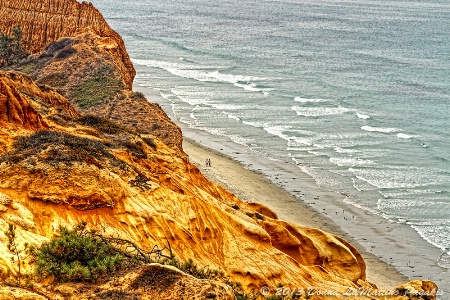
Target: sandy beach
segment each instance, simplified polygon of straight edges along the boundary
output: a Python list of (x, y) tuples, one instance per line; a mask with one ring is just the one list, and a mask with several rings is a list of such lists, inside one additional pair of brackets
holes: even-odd
[[(368, 252), (330, 219), (317, 212), (317, 211), (304, 203), (298, 200), (291, 194), (270, 181), (262, 175), (248, 169), (228, 156), (214, 150), (202, 146), (190, 139), (185, 138), (183, 144), (184, 150), (189, 156), (191, 162), (201, 169), (202, 173), (209, 179), (223, 186), (244, 201), (251, 202), (258, 202), (267, 206), (277, 213), (280, 219), (286, 220), (307, 226), (319, 228), (345, 238), (361, 252), (367, 264), (367, 276), (368, 280), (375, 283), (380, 287), (388, 289), (392, 289), (396, 286), (409, 281), (407, 277), (403, 275), (394, 267), (382, 261), (374, 255)], [(211, 167), (205, 167), (205, 158), (211, 159)], [(312, 198), (323, 197), (324, 195), (317, 194)]]

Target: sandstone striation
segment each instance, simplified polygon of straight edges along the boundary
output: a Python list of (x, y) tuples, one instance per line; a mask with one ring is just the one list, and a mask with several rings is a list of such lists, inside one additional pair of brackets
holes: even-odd
[(0, 123), (7, 124), (15, 124), (27, 129), (35, 129), (33, 130), (48, 128), (46, 123), (29, 102), (18, 90), (15, 85), (11, 85), (9, 80), (2, 77), (0, 72)]
[(112, 30), (101, 14), (91, 3), (85, 2), (78, 2), (75, 0), (56, 0), (40, 1), (0, 0), (0, 32), (11, 34), (13, 27), (17, 25), (21, 25), (28, 49), (32, 53), (37, 53), (41, 51), (52, 42), (64, 37), (71, 37), (86, 32), (91, 32), (103, 38), (105, 42), (104, 50), (109, 52), (115, 63), (122, 72), (123, 79), (127, 87), (131, 90), (133, 81), (135, 74), (135, 70), (130, 60), (123, 41), (119, 34)]
[(68, 116), (75, 117), (79, 117), (80, 115), (74, 108), (70, 103), (69, 100), (60, 94), (54, 89), (48, 86), (44, 85), (39, 85), (34, 82), (30, 77), (18, 72), (0, 72), (0, 79), (6, 84), (10, 86), (14, 86), (21, 94), (26, 95), (31, 95), (44, 103), (53, 107), (62, 109)]

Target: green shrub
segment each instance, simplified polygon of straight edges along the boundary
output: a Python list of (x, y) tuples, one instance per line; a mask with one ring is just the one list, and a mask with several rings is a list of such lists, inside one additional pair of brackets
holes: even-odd
[(89, 157), (95, 157), (99, 159), (106, 156), (113, 157), (107, 150), (105, 145), (101, 142), (73, 135), (68, 133), (56, 131), (44, 130), (36, 132), (29, 136), (20, 136), (16, 138), (13, 144), (15, 150), (0, 157), (0, 162), (5, 160), (12, 163), (16, 163), (32, 156), (40, 156), (40, 158), (48, 163), (57, 163), (61, 162), (70, 165), (76, 161), (83, 161)]
[(105, 300), (138, 300), (141, 298), (137, 295), (133, 294), (122, 291), (114, 290), (111, 290), (100, 293), (99, 295), (98, 295), (100, 299)]
[(80, 124), (87, 126), (93, 127), (104, 133), (109, 134), (116, 134), (122, 132), (129, 132), (129, 130), (128, 130), (122, 126), (108, 120), (95, 116), (91, 115), (87, 115), (82, 117), (77, 120)]
[(125, 140), (120, 142), (120, 145), (126, 148), (131, 154), (134, 157), (142, 159), (146, 159), (147, 157), (147, 155), (143, 149), (142, 144), (142, 143), (138, 141), (137, 142)]
[[(40, 79), (39, 82), (54, 87), (63, 87), (69, 83), (69, 78), (67, 74), (65, 73), (52, 73)], [(23, 69), (22, 72), (24, 72)]]
[(21, 279), (23, 275), (21, 269), (22, 264), (23, 264), (25, 259), (29, 257), (34, 248), (35, 247), (30, 247), (28, 243), (24, 243), (23, 245), (19, 245), (16, 239), (16, 226), (7, 222), (8, 226), (4, 233), (8, 240), (6, 244), (7, 248), (12, 255), (11, 261), (16, 264), (18, 268), (17, 281), (18, 285), (21, 286)]
[(14, 150), (6, 153), (0, 156), (0, 163), (5, 161), (12, 164), (25, 160), (29, 161), (38, 159), (50, 165), (64, 164), (70, 166), (77, 162), (91, 162), (95, 160), (98, 162), (109, 163), (122, 169), (126, 167), (125, 163), (113, 155), (110, 150), (115, 147), (113, 144), (83, 137), (78, 136), (64, 132), (47, 130), (43, 130), (34, 133), (28, 136), (22, 136), (16, 137), (13, 144)]
[(258, 295), (256, 295), (253, 291), (248, 293), (243, 290), (241, 283), (238, 282), (228, 281), (225, 283), (230, 286), (232, 289), (235, 295), (237, 300), (256, 300), (258, 299)]
[(36, 63), (35, 62), (26, 60), (27, 61), (25, 61), (14, 66), (12, 67), (16, 70), (19, 71), (28, 75), (32, 75), (33, 72), (36, 67)]
[(22, 31), (21, 27), (17, 25), (13, 29), (13, 35), (11, 36), (5, 35), (7, 34), (0, 33), (0, 68), (6, 66), (11, 65), (28, 56), (30, 54), (25, 51), (24, 46), (26, 42), (22, 38)]
[(72, 95), (76, 103), (82, 108), (89, 108), (96, 105), (101, 103), (106, 100), (112, 100), (124, 87), (123, 82), (116, 77), (113, 70), (113, 66), (103, 66), (98, 70), (94, 76), (89, 78), (82, 82), (73, 90)]
[(110, 243), (104, 241), (97, 237), (85, 234), (85, 223), (82, 223), (73, 230), (69, 230), (65, 228), (61, 228), (61, 236), (53, 239), (49, 242), (42, 245), (36, 252), (36, 262), (38, 275), (45, 277), (53, 276), (59, 281), (96, 281), (100, 276), (112, 271), (121, 266), (125, 262), (123, 252), (113, 247)]

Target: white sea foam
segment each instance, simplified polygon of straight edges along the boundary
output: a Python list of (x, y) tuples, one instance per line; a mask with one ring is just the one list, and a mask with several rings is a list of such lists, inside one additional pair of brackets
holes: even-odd
[(171, 97), (175, 97), (175, 95), (171, 94), (165, 93), (161, 91), (160, 93), (160, 97), (161, 96), (166, 99), (169, 100), (170, 100)]
[(419, 135), (410, 135), (402, 133), (398, 133), (397, 136), (398, 138), (405, 139), (410, 139), (420, 137)]
[(358, 118), (363, 119), (370, 119), (370, 116), (363, 114), (357, 112), (356, 114)]
[(405, 188), (403, 189), (421, 187), (436, 184), (440, 184), (448, 182), (448, 178), (445, 174), (441, 174), (435, 170), (415, 167), (395, 167), (373, 168), (367, 168), (350, 167), (348, 170), (353, 173), (358, 179), (363, 180), (374, 186), (382, 189), (386, 189)]
[(234, 120), (238, 121), (242, 120), (240, 118), (232, 114), (228, 114), (228, 118), (230, 119), (234, 119)]
[(257, 92), (267, 92), (273, 89), (268, 88), (257, 88), (257, 85), (253, 82), (257, 81), (266, 80), (264, 78), (253, 76), (240, 75), (221, 73), (220, 69), (224, 67), (216, 66), (200, 66), (193, 64), (165, 62), (166, 61), (148, 60), (132, 59), (132, 62), (136, 64), (163, 69), (176, 76), (195, 80), (203, 82), (224, 82), (232, 84), (237, 87), (242, 88), (248, 91)]
[(308, 107), (294, 106), (290, 108), (297, 113), (297, 115), (309, 117), (327, 116), (334, 115), (339, 115), (352, 111), (351, 109), (344, 107), (340, 106), (336, 107)]
[(373, 132), (389, 133), (393, 133), (398, 132), (403, 130), (396, 128), (390, 128), (376, 127), (366, 126), (362, 126), (361, 129), (366, 131)]
[(443, 252), (437, 261), (438, 265), (445, 268), (450, 269), (450, 245), (447, 234), (450, 230), (450, 226), (437, 226), (439, 225), (432, 226), (428, 226), (412, 225), (411, 227), (417, 231), (424, 240), (438, 248), (444, 251)]
[[(287, 146), (289, 147), (308, 146), (313, 146), (313, 140), (312, 138), (304, 137), (292, 137), (288, 142)], [(317, 149), (317, 147), (313, 148), (316, 149)]]
[(350, 197), (345, 197), (343, 201), (344, 202), (358, 208), (362, 210), (367, 211), (371, 213), (376, 215), (380, 215), (380, 212), (376, 210), (365, 206), (359, 203), (354, 200), (350, 199)]
[(171, 89), (171, 92), (180, 100), (191, 105), (196, 105), (203, 104), (207, 103), (209, 99), (208, 99), (207, 95), (198, 92), (198, 91), (194, 90), (190, 90), (186, 88), (182, 89), (178, 87), (176, 88)]
[(254, 127), (259, 128), (264, 128), (265, 125), (266, 127), (266, 123), (264, 122), (255, 122), (247, 121), (243, 121), (243, 125), (244, 124)]
[[(298, 153), (293, 154), (292, 152), (301, 152), (312, 151), (316, 149), (315, 147), (312, 147), (305, 144), (303, 147), (299, 146), (294, 147), (288, 146), (286, 149), (287, 152), (288, 150), (288, 156), (291, 157), (297, 157)], [(302, 153), (301, 155), (303, 155)]]
[(344, 148), (339, 147), (335, 147), (334, 150), (338, 153), (349, 154), (361, 152), (359, 150)]
[(367, 160), (358, 158), (343, 158), (331, 157), (329, 161), (339, 166), (357, 166), (372, 165), (375, 163), (371, 160)]
[(294, 101), (302, 103), (306, 103), (310, 102), (314, 103), (325, 102), (328, 100), (320, 99), (311, 99), (299, 97), (295, 97), (294, 100)]
[(259, 88), (258, 89), (257, 84), (250, 82), (246, 83), (234, 83), (234, 86), (242, 88), (245, 90), (253, 92), (264, 92), (262, 93), (266, 96), (269, 95), (269, 91), (274, 90), (270, 88)]
[(288, 141), (290, 140), (290, 137), (287, 135), (282, 133), (285, 131), (289, 129), (291, 127), (285, 126), (265, 126), (263, 129), (270, 134), (277, 136)]
[(197, 121), (197, 119), (194, 114), (194, 112), (193, 112), (188, 116), (191, 116), (189, 117), (195, 121)]
[(441, 190), (420, 189), (419, 189), (401, 189), (403, 190), (387, 191), (381, 190), (380, 193), (382, 195), (386, 198), (408, 198), (406, 199), (416, 198), (418, 194), (425, 195), (434, 195), (443, 193), (443, 191)]
[(359, 179), (355, 177), (353, 178), (352, 179), (352, 184), (355, 189), (359, 191), (368, 191), (375, 190), (378, 189), (374, 186), (370, 184), (365, 181)]
[(215, 109), (229, 111), (240, 111), (250, 109), (255, 109), (255, 107), (254, 106), (244, 105), (235, 104), (221, 103), (211, 103), (211, 106), (215, 108)]
[[(418, 214), (424, 214), (429, 213), (436, 214), (436, 208), (446, 211), (450, 208), (450, 204), (442, 201), (437, 201), (434, 199), (428, 198), (406, 199), (392, 198), (390, 199), (382, 198), (377, 200), (377, 206), (380, 210), (387, 211), (397, 211), (404, 212), (405, 209), (408, 210), (410, 215), (415, 215), (411, 214), (412, 210), (416, 210)], [(420, 224), (425, 225), (434, 225), (439, 224), (443, 225), (442, 222), (448, 222), (450, 226), (450, 220), (436, 220), (430, 219), (426, 221), (420, 220)]]

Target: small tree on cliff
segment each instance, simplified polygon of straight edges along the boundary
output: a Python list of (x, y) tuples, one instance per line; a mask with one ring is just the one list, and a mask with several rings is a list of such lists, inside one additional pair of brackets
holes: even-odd
[(18, 25), (13, 28), (13, 35), (9, 36), (3, 33), (0, 33), (0, 68), (13, 64), (26, 57), (30, 54), (25, 51), (24, 44), (25, 46), (26, 42), (23, 38), (23, 33), (21, 27)]
[(8, 223), (8, 227), (4, 232), (8, 240), (6, 245), (8, 249), (13, 256), (11, 257), (11, 261), (17, 264), (18, 268), (17, 282), (20, 287), (21, 279), (22, 275), (21, 266), (26, 258), (28, 258), (33, 250), (33, 247), (30, 247), (28, 243), (25, 243), (20, 247), (17, 242), (16, 237), (16, 226)]

